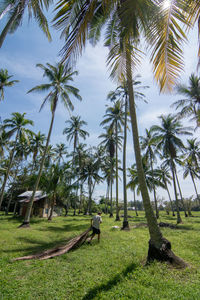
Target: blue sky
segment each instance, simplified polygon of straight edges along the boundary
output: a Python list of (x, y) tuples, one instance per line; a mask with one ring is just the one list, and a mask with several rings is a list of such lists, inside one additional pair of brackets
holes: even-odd
[[(28, 90), (37, 85), (46, 82), (40, 69), (35, 67), (37, 63), (49, 63), (53, 64), (59, 60), (59, 52), (63, 45), (63, 41), (59, 39), (60, 33), (52, 29), (53, 42), (49, 43), (45, 36), (34, 21), (29, 22), (25, 19), (22, 26), (13, 34), (8, 35), (3, 46), (0, 50), (0, 68), (6, 68), (10, 74), (14, 75), (12, 79), (17, 79), (21, 81), (13, 87), (5, 90), (5, 99), (1, 104), (0, 115), (2, 119), (8, 118), (12, 112), (27, 112), (26, 116), (34, 121), (34, 132), (40, 131), (47, 134), (49, 124), (51, 115), (48, 105), (39, 113), (40, 106), (45, 95), (35, 93), (27, 94)], [(79, 72), (79, 75), (75, 77), (74, 84), (80, 91), (83, 101), (73, 100), (75, 108), (73, 114), (81, 116), (88, 124), (86, 128), (90, 135), (86, 142), (90, 146), (96, 146), (100, 141), (97, 137), (102, 133), (102, 129), (99, 125), (102, 120), (105, 113), (105, 105), (110, 103), (106, 99), (108, 92), (115, 89), (116, 85), (109, 79), (109, 72), (105, 62), (106, 60), (107, 51), (100, 42), (94, 49), (89, 43), (84, 53), (78, 62), (76, 68)], [(153, 78), (151, 65), (148, 62), (148, 53), (134, 75), (141, 74), (142, 85), (147, 85), (151, 87), (143, 91), (148, 99), (148, 104), (140, 102), (137, 106), (138, 120), (140, 135), (144, 133), (145, 128), (149, 128), (152, 124), (159, 124), (158, 116), (162, 114), (173, 113), (173, 109), (169, 106), (176, 100), (182, 97), (171, 94), (164, 95), (159, 93), (159, 89)], [(181, 75), (180, 81), (186, 84), (191, 73), (196, 71), (198, 42), (197, 37), (197, 29), (190, 34), (188, 44), (185, 48), (184, 52), (185, 60), (185, 68)], [(69, 119), (69, 112), (61, 105), (59, 105), (56, 112), (56, 117), (51, 139), (52, 145), (63, 141), (68, 146), (66, 139), (62, 132), (65, 126), (65, 121)], [(195, 193), (189, 177), (187, 181), (181, 181), (181, 185), (185, 198)], [(127, 152), (127, 165), (130, 166), (134, 161), (134, 157), (132, 141), (132, 137), (129, 132)], [(106, 189), (103, 184), (96, 189), (95, 194), (96, 199), (101, 195), (105, 195)], [(163, 190), (159, 190), (159, 196), (167, 199), (167, 193)], [(0, 30), (2, 30), (5, 20), (5, 16), (0, 22)], [(128, 191), (128, 200), (132, 200), (132, 194)], [(120, 184), (120, 197), (122, 200), (122, 187)], [(182, 173), (179, 171), (179, 177), (182, 178)]]

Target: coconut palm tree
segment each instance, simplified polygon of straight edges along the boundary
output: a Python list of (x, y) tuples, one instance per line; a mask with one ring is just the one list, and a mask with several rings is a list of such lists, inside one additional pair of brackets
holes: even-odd
[(92, 194), (94, 190), (95, 183), (101, 181), (102, 181), (102, 177), (99, 175), (100, 167), (101, 162), (97, 159), (95, 157), (92, 153), (88, 152), (87, 156), (84, 161), (84, 164), (81, 171), (80, 176), (80, 180), (84, 182), (87, 181), (88, 187), (88, 212), (90, 216), (92, 212)]
[[(109, 127), (104, 127), (104, 128), (106, 131), (107, 132), (102, 134), (98, 137), (103, 139), (103, 141), (99, 144), (104, 146), (107, 151), (109, 155), (109, 166), (110, 170), (111, 171), (107, 172), (109, 175), (108, 179), (109, 177), (110, 194), (111, 194), (110, 198), (111, 200), (110, 217), (113, 217), (113, 211), (112, 190), (114, 175), (115, 174), (114, 167), (114, 157), (116, 146), (116, 142), (114, 133), (113, 128)], [(118, 139), (117, 144), (119, 145), (121, 142), (120, 136), (118, 136)]]
[(43, 134), (39, 131), (38, 133), (33, 135), (30, 141), (31, 148), (33, 156), (32, 159), (32, 170), (30, 171), (33, 171), (36, 166), (36, 159), (38, 155), (38, 153), (40, 153), (40, 155), (43, 150), (44, 146), (44, 142), (46, 138), (44, 134)]
[(9, 174), (11, 169), (18, 141), (21, 139), (29, 139), (28, 135), (30, 135), (34, 133), (30, 130), (26, 128), (26, 127), (30, 125), (33, 126), (33, 121), (25, 118), (26, 113), (20, 114), (22, 113), (14, 112), (16, 113), (12, 113), (12, 118), (10, 119), (5, 119), (3, 124), (2, 127), (4, 130), (8, 129), (7, 134), (10, 138), (11, 137), (15, 134), (15, 139), (14, 143), (13, 148), (10, 153), (9, 163), (8, 166), (4, 179), (1, 190), (0, 197), (0, 209), (3, 200), (4, 192)]
[(21, 226), (25, 227), (30, 226), (30, 216), (35, 194), (37, 190), (45, 161), (46, 156), (50, 140), (52, 130), (55, 116), (56, 109), (59, 101), (60, 100), (68, 110), (73, 110), (74, 107), (70, 99), (69, 94), (73, 95), (75, 97), (79, 100), (81, 100), (81, 96), (79, 94), (79, 90), (73, 86), (69, 85), (68, 83), (73, 80), (73, 76), (77, 75), (77, 71), (71, 72), (71, 68), (65, 71), (63, 64), (57, 64), (54, 66), (48, 63), (44, 66), (43, 64), (37, 64), (37, 66), (41, 68), (44, 72), (44, 76), (49, 79), (49, 83), (42, 84), (31, 89), (27, 93), (34, 92), (40, 92), (49, 91), (42, 104), (40, 110), (42, 109), (47, 102), (49, 102), (51, 107), (51, 121), (45, 146), (42, 158), (40, 163), (40, 167), (31, 198), (28, 204), (26, 213), (24, 221)]
[[(118, 53), (118, 58), (116, 60), (117, 48), (121, 47), (124, 43), (119, 43), (116, 47), (115, 30), (110, 38), (114, 55), (110, 54), (109, 62), (115, 59), (114, 72), (119, 68), (120, 62), (120, 58), (125, 57), (126, 64), (121, 64), (121, 70), (125, 73), (128, 84), (129, 101), (129, 105), (137, 168), (139, 175), (143, 200), (151, 239), (149, 245), (148, 260), (155, 259), (160, 259), (169, 260), (170, 242), (163, 238), (159, 228), (151, 206), (144, 175), (140, 150), (133, 88), (132, 83), (132, 55), (133, 51), (132, 42), (138, 40), (141, 33), (145, 33), (148, 41), (152, 46), (152, 53), (151, 60), (154, 64), (154, 73), (162, 91), (165, 88), (171, 89), (175, 81), (178, 74), (183, 67), (182, 54), (180, 44), (186, 37), (179, 23), (186, 23), (185, 14), (181, 13), (177, 13), (177, 3), (171, 2), (168, 7), (164, 7), (162, 2), (144, 1), (104, 1), (86, 1), (75, 1), (66, 6), (64, 2), (57, 7), (58, 12), (55, 18), (56, 22), (55, 26), (59, 29), (62, 29), (62, 33), (66, 38), (65, 46), (63, 48), (63, 62), (67, 62), (73, 64), (82, 51), (86, 43), (86, 36), (91, 37), (88, 32), (92, 33), (92, 37), (95, 43), (99, 37), (102, 24), (107, 23), (108, 31), (113, 23), (117, 23), (118, 31), (121, 37), (125, 42), (126, 46), (122, 56)], [(170, 260), (179, 264), (186, 265), (181, 260), (177, 260), (171, 251)], [(187, 7), (181, 5), (181, 12)], [(166, 250), (161, 253), (161, 248)]]
[(83, 120), (82, 121), (80, 116), (72, 116), (70, 119), (65, 122), (69, 125), (63, 130), (63, 134), (67, 134), (66, 135), (67, 140), (71, 142), (73, 139), (73, 161), (74, 159), (75, 152), (79, 144), (79, 139), (82, 138), (85, 140), (88, 135), (89, 137), (89, 133), (81, 128), (83, 127), (83, 126), (88, 124)]
[(167, 191), (170, 203), (172, 212), (172, 215), (175, 216), (173, 205), (170, 193), (168, 187), (168, 183), (169, 185), (172, 178), (169, 173), (169, 169), (168, 164), (163, 163), (163, 165), (162, 163), (160, 167), (161, 175), (161, 179), (164, 184), (166, 191)]
[(200, 78), (193, 73), (189, 78), (189, 86), (182, 84), (177, 85), (176, 88), (177, 93), (182, 95), (186, 97), (185, 98), (177, 101), (172, 104), (173, 105), (171, 106), (176, 108), (176, 110), (181, 109), (178, 113), (178, 116), (182, 118), (185, 117), (192, 117), (191, 120), (195, 119), (198, 127), (200, 120)]
[(200, 200), (199, 195), (197, 189), (196, 183), (195, 182), (195, 178), (200, 178), (198, 170), (197, 170), (195, 165), (191, 159), (190, 158), (186, 158), (184, 165), (184, 170), (183, 177), (184, 179), (188, 177), (189, 174), (191, 178), (193, 183), (196, 195), (199, 202), (200, 204)]
[(60, 165), (61, 159), (64, 163), (64, 157), (62, 157), (67, 155), (67, 148), (64, 143), (59, 143), (61, 144), (56, 144), (56, 147), (54, 148), (55, 156), (54, 160), (58, 163), (59, 167)]
[(18, 29), (22, 22), (25, 11), (27, 10), (29, 17), (30, 20), (33, 15), (39, 26), (45, 34), (49, 40), (51, 40), (51, 36), (49, 31), (47, 19), (43, 13), (43, 11), (44, 7), (47, 11), (52, 2), (54, 1), (50, 0), (46, 0), (38, 1), (40, 0), (32, 1), (30, 0), (26, 1), (22, 0), (14, 1), (10, 0), (6, 0), (2, 2), (0, 10), (0, 18), (1, 18), (7, 14), (8, 18), (8, 20), (0, 35), (0, 49), (8, 33), (12, 33)]
[(116, 145), (115, 149), (116, 175), (116, 221), (119, 221), (120, 219), (119, 215), (118, 198), (118, 150), (119, 146), (120, 146), (118, 142), (119, 138), (119, 134), (122, 130), (122, 126), (124, 125), (124, 118), (125, 114), (123, 110), (121, 101), (117, 100), (114, 104), (113, 107), (108, 107), (106, 110), (106, 114), (104, 115), (104, 119), (101, 123), (100, 125), (104, 125), (109, 124), (109, 128), (114, 131), (115, 139), (115, 145)]
[(175, 160), (177, 157), (177, 152), (183, 150), (185, 148), (183, 143), (179, 136), (191, 135), (191, 132), (192, 128), (190, 127), (183, 127), (181, 123), (177, 119), (177, 117), (170, 114), (166, 116), (163, 115), (158, 118), (161, 120), (161, 126), (157, 125), (152, 126), (152, 132), (156, 132), (156, 138), (159, 140), (158, 145), (158, 149), (162, 151), (162, 155), (165, 157), (169, 158), (169, 164), (171, 169), (173, 181), (174, 191), (176, 203), (177, 215), (177, 223), (181, 223), (182, 221), (179, 210), (177, 191), (176, 182), (176, 169)]
[[(140, 137), (141, 145), (141, 150), (145, 151), (145, 156), (146, 158), (150, 163), (152, 173), (152, 177), (154, 177), (154, 171), (153, 164), (156, 163), (156, 155), (158, 154), (157, 147), (157, 143), (155, 135), (150, 128), (150, 130), (146, 129), (145, 130), (145, 134), (147, 135)], [(159, 218), (159, 214), (158, 207), (157, 203), (156, 192), (154, 184), (153, 184), (154, 202), (155, 203), (156, 215), (157, 219)]]
[(13, 86), (16, 83), (20, 81), (16, 80), (10, 80), (13, 75), (9, 75), (7, 69), (0, 69), (0, 101), (3, 100), (4, 100), (4, 89), (7, 87)]

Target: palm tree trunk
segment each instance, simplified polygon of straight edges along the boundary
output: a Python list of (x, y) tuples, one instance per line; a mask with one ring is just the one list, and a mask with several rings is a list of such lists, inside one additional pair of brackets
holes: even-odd
[(113, 158), (111, 158), (111, 171), (110, 186), (110, 216), (108, 217), (113, 217), (113, 204), (112, 197), (113, 199), (112, 194), (113, 180), (112, 181), (113, 176), (112, 178), (113, 174)]
[(152, 208), (149, 196), (144, 173), (142, 163), (141, 153), (140, 149), (138, 129), (137, 123), (137, 119), (135, 107), (135, 102), (133, 88), (133, 83), (131, 65), (131, 59), (129, 49), (127, 49), (127, 56), (126, 67), (128, 87), (129, 99), (129, 108), (131, 119), (132, 133), (134, 148), (136, 164), (137, 166), (138, 178), (144, 206), (150, 235), (151, 243), (155, 248), (160, 249), (163, 243), (162, 235)]
[(196, 185), (194, 179), (194, 178), (192, 173), (190, 173), (191, 178), (193, 183), (196, 194), (197, 198), (199, 202), (200, 205), (200, 199), (198, 194)]
[(37, 191), (40, 180), (41, 177), (44, 164), (47, 151), (50, 140), (52, 130), (54, 121), (55, 113), (55, 111), (53, 111), (49, 130), (47, 139), (44, 151), (41, 162), (38, 175), (36, 181), (33, 191), (32, 195), (29, 202), (28, 203), (26, 212), (24, 222), (19, 226), (22, 227), (29, 227), (30, 225), (30, 220), (31, 212), (34, 200), (34, 198), (36, 191)]
[(172, 213), (173, 216), (175, 216), (173, 205), (170, 193), (169, 194), (169, 190), (166, 182), (164, 179), (164, 182), (168, 195), (170, 202)]
[(19, 133), (17, 130), (17, 132), (14, 145), (13, 149), (10, 155), (10, 159), (6, 174), (5, 175), (3, 183), (1, 190), (0, 199), (0, 209), (1, 211), (1, 207), (4, 195), (5, 187), (7, 182), (8, 176), (9, 176), (13, 161), (14, 155), (16, 148), (16, 147)]
[(150, 156), (150, 160), (151, 168), (153, 183), (153, 186), (154, 200), (156, 213), (156, 217), (158, 220), (159, 216), (158, 206), (157, 203), (156, 192), (154, 180), (154, 179), (153, 164), (151, 154)]
[(117, 120), (115, 126), (115, 130), (116, 146), (116, 217), (115, 221), (120, 221), (119, 212), (118, 194), (118, 131)]
[(88, 212), (90, 216), (92, 214), (91, 210), (92, 202), (92, 181), (89, 175), (88, 182), (88, 193), (89, 197), (88, 208)]
[(108, 206), (109, 196), (109, 192), (110, 188), (109, 181), (107, 183), (107, 188), (105, 200), (105, 212), (106, 216), (108, 212)]
[(175, 255), (171, 250), (171, 243), (167, 239), (163, 238), (162, 234), (159, 227), (151, 205), (150, 198), (149, 196), (144, 174), (140, 149), (139, 139), (137, 123), (137, 118), (136, 114), (134, 97), (131, 64), (131, 56), (130, 51), (132, 50), (131, 47), (127, 47), (126, 52), (126, 67), (128, 87), (129, 99), (129, 108), (131, 119), (132, 132), (134, 148), (135, 152), (135, 158), (137, 167), (139, 183), (143, 201), (146, 216), (147, 220), (150, 237), (148, 253), (147, 262), (154, 260), (167, 261), (178, 266), (185, 267), (188, 265)]
[(175, 199), (177, 214), (177, 224), (182, 223), (182, 220), (180, 215), (179, 206), (177, 192), (176, 183), (175, 176), (174, 172), (173, 161), (171, 161), (171, 168), (173, 183), (174, 189)]
[(54, 191), (51, 204), (51, 209), (50, 214), (48, 218), (48, 221), (52, 221), (53, 213), (56, 202), (56, 195)]
[(137, 217), (138, 215), (136, 202), (135, 189), (133, 189), (134, 201), (135, 211)]
[(124, 135), (123, 152), (123, 186), (124, 204), (124, 217), (122, 229), (129, 229), (128, 217), (127, 206), (127, 199), (126, 176), (126, 152), (127, 134), (127, 108), (128, 104), (127, 102), (127, 98), (126, 96), (125, 103), (125, 114), (124, 131)]
[(176, 169), (175, 170), (175, 174), (178, 187), (180, 195), (181, 201), (183, 208), (185, 216), (186, 217), (188, 217), (185, 206), (183, 199), (183, 198), (180, 186), (177, 174)]

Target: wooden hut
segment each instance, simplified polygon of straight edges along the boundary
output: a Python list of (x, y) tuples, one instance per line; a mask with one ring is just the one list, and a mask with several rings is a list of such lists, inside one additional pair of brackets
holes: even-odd
[[(48, 216), (50, 212), (50, 202), (47, 196), (44, 192), (40, 191), (36, 191), (34, 198), (34, 200), (31, 215), (42, 217), (48, 217)], [(32, 195), (32, 191), (26, 191), (18, 196), (19, 200), (18, 201), (20, 205), (19, 215), (24, 217), (26, 213), (27, 207), (28, 204)]]

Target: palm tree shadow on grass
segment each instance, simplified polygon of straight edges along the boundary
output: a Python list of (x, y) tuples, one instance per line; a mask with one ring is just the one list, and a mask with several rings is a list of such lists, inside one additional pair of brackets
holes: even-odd
[(107, 281), (107, 283), (104, 283), (91, 289), (82, 299), (83, 300), (89, 300), (93, 299), (97, 296), (99, 292), (105, 291), (106, 292), (110, 290), (116, 285), (122, 281), (123, 281), (125, 277), (135, 269), (136, 269), (137, 265), (134, 263), (132, 263), (126, 267), (120, 274), (118, 274), (111, 279), (112, 280)]

